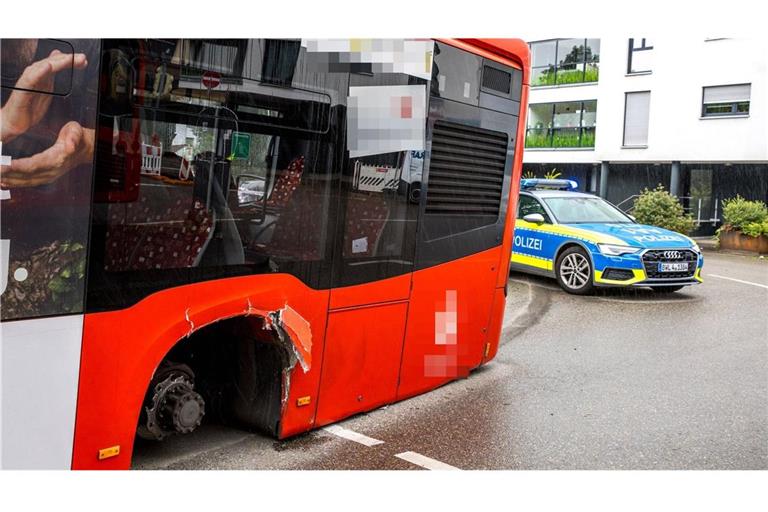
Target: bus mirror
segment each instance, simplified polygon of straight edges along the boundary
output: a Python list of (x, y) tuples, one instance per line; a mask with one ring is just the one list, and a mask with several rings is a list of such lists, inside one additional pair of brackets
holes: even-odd
[(244, 174), (237, 177), (237, 186), (238, 206), (250, 206), (254, 205), (263, 198), (265, 182), (263, 178), (253, 175)]
[(545, 221), (544, 216), (538, 213), (533, 213), (531, 214), (525, 215), (523, 218), (524, 221), (535, 224), (543, 224)]

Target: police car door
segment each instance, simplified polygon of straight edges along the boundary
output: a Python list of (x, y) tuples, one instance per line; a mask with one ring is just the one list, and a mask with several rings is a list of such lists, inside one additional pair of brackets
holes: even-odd
[[(548, 232), (547, 227), (551, 227), (552, 222), (550, 217), (542, 205), (535, 197), (525, 194), (519, 196), (517, 217), (515, 225), (511, 262), (513, 266), (521, 270), (532, 271), (552, 271), (555, 241), (552, 234)], [(544, 222), (540, 224), (526, 221), (524, 217), (530, 214), (539, 214), (544, 218)]]

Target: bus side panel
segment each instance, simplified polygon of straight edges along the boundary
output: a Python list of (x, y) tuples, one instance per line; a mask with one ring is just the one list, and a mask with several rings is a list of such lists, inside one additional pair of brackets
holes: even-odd
[[(300, 431), (310, 429), (314, 422), (315, 403), (308, 407), (296, 407), (297, 396), (317, 396), (327, 313), (328, 292), (312, 290), (292, 276), (275, 274), (226, 279), (173, 288), (154, 294), (129, 308), (112, 312), (88, 314), (85, 318), (73, 461), (74, 469), (126, 469), (130, 467), (133, 444), (141, 405), (152, 375), (163, 358), (178, 341), (200, 328), (220, 320), (239, 316), (260, 315), (290, 307), (295, 313), (296, 323), (308, 325), (311, 336), (298, 341), (309, 352), (307, 373), (297, 364), (291, 372), (290, 391), (283, 412), (284, 430)], [(120, 455), (99, 460), (99, 450), (120, 445)]]
[(370, 410), (395, 400), (408, 303), (400, 303), (334, 312), (330, 313), (327, 335), (317, 419), (317, 426), (331, 423), (356, 413)]
[[(513, 162), (511, 183), (510, 200), (506, 216), (502, 247), (502, 251), (497, 286), (502, 287), (506, 286), (509, 275), (510, 255), (513, 242), (513, 236), (520, 189), (520, 183), (522, 175), (523, 159), (527, 118), (529, 86), (524, 82), (521, 93), (521, 106), (516, 139), (515, 156)], [(523, 73), (527, 81), (527, 70)]]
[(411, 273), (407, 273), (402, 275), (382, 280), (375, 283), (368, 283), (338, 288), (331, 290), (330, 307), (331, 310), (369, 304), (407, 300), (409, 296), (411, 283)]
[(1, 369), (0, 398), (2, 429), (0, 449), (0, 469), (69, 469), (71, 464), (83, 319), (82, 315), (67, 316), (0, 323), (0, 361)]
[(427, 391), (456, 378), (467, 376), (470, 370), (481, 364), (487, 337), (487, 329), (497, 275), (500, 246), (470, 256), (415, 272), (413, 276), (413, 288), (408, 317), (397, 400)]
[(506, 294), (503, 288), (496, 288), (494, 292), (493, 303), (487, 331), (488, 335), (487, 339), (488, 347), (487, 353), (484, 353), (483, 359), (483, 363), (491, 360), (495, 357), (499, 347), (505, 310), (506, 300)]

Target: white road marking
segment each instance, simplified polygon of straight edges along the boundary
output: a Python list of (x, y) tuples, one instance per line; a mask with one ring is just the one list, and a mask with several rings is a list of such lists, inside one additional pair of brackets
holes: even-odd
[(768, 289), (768, 285), (761, 284), (748, 281), (722, 276), (714, 274), (707, 274), (707, 277), (713, 277), (732, 281), (763, 288)]
[(409, 451), (394, 455), (397, 457), (424, 468), (431, 470), (458, 470), (460, 469), (412, 451)]
[(335, 435), (364, 445), (369, 447), (381, 444), (385, 443), (384, 442), (364, 435), (336, 425), (332, 425), (322, 428), (326, 431)]

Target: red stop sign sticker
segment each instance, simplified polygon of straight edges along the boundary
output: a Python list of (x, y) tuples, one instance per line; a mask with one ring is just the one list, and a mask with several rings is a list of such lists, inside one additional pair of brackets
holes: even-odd
[(221, 80), (221, 76), (218, 72), (206, 71), (202, 76), (201, 80), (204, 87), (211, 89), (216, 88), (220, 84)]

